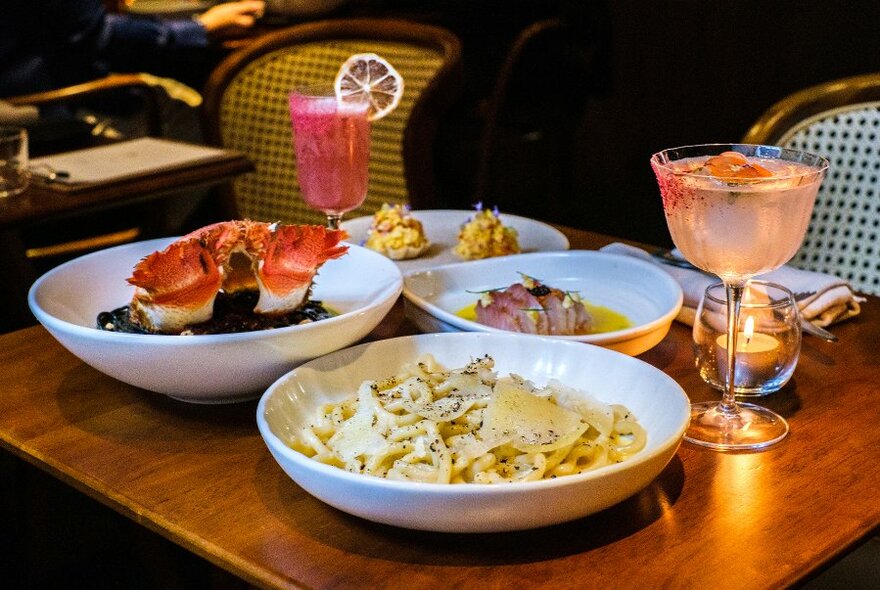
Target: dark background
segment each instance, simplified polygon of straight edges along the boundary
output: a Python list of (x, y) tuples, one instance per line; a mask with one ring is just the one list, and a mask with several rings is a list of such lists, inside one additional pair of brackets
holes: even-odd
[[(453, 30), (462, 40), (466, 79), (465, 92), (441, 133), (437, 159), (444, 204), (465, 207), (479, 199), (501, 205), (503, 210), (657, 244), (670, 244), (657, 189), (647, 161), (652, 153), (664, 148), (695, 143), (736, 142), (768, 107), (794, 91), (832, 79), (876, 71), (880, 68), (880, 2), (862, 0), (850, 2), (775, 1), (710, 2), (694, 0), (624, 0), (576, 1), (475, 0), (446, 2), (384, 2), (384, 10), (438, 24)], [(515, 65), (512, 84), (500, 111), (491, 167), (483, 171), (483, 189), (478, 195), (480, 143), (500, 65), (517, 34), (530, 24), (548, 18), (561, 18), (568, 30), (534, 44)]]

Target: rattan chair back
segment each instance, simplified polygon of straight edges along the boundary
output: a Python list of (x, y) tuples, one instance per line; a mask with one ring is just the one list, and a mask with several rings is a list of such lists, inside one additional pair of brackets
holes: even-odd
[(310, 23), (287, 28), (259, 39), (231, 55), (219, 65), (207, 83), (205, 93), (206, 134), (213, 143), (245, 153), (255, 164), (257, 170), (236, 180), (232, 189), (230, 214), (257, 220), (296, 223), (323, 223), (323, 215), (308, 208), (301, 199), (297, 177), (288, 104), (289, 91), (299, 84), (332, 83), (341, 64), (354, 53), (375, 52), (390, 62), (405, 79), (405, 91), (399, 106), (387, 116), (372, 123), (368, 195), (364, 205), (349, 216), (374, 213), (383, 203), (407, 203), (422, 209), (435, 205), (436, 191), (433, 173), (433, 140), (441, 117), (458, 92), (461, 77), (460, 42), (451, 32), (436, 27), (396, 20), (378, 19), (342, 19)]
[(880, 137), (880, 73), (833, 81), (800, 91), (779, 102), (766, 112), (745, 136), (744, 142), (778, 145), (817, 153), (829, 158), (830, 170), (820, 189), (809, 228), (804, 243), (792, 262), (794, 266), (835, 274), (849, 280), (854, 288), (865, 293), (880, 294)]

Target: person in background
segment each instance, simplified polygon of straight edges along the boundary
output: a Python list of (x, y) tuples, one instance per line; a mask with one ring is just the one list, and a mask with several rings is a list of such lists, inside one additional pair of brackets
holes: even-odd
[[(142, 103), (137, 91), (122, 91), (81, 102), (75, 112), (61, 103), (40, 107), (15, 107), (3, 102), (3, 98), (47, 91), (101, 78), (110, 73), (146, 72), (200, 99), (190, 88), (200, 89), (213, 67), (222, 55), (217, 41), (247, 31), (263, 13), (266, 4), (261, 0), (247, 0), (220, 3), (192, 18), (161, 18), (125, 13), (108, 13), (102, 0), (38, 0), (34, 2), (8, 2), (0, 19), (0, 124), (25, 126), (30, 133), (32, 156), (90, 146), (96, 137), (116, 138), (141, 134), (138, 111)], [(165, 132), (173, 138), (195, 141), (200, 140), (195, 110), (170, 99), (162, 107)]]
[(49, 90), (99, 78), (111, 72), (143, 72), (170, 77), (197, 88), (203, 83), (215, 57), (213, 41), (248, 30), (263, 13), (266, 4), (261, 0), (244, 0), (218, 4), (193, 18), (166, 19), (127, 14), (111, 14), (106, 11), (102, 0), (40, 0), (33, 2), (8, 2), (0, 22), (0, 98)]

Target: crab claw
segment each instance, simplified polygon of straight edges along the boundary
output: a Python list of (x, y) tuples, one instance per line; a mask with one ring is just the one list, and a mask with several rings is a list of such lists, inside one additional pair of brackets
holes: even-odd
[(139, 262), (128, 281), (136, 287), (130, 306), (130, 317), (133, 322), (152, 332), (165, 333), (179, 333), (188, 326), (210, 320), (213, 316), (215, 299), (221, 289), (227, 295), (243, 292), (259, 292), (259, 300), (253, 312), (265, 315), (278, 315), (296, 311), (308, 297), (314, 278), (323, 262), (344, 255), (349, 246), (339, 243), (348, 236), (344, 231), (327, 229), (322, 226), (289, 226), (244, 220), (218, 223), (202, 228), (183, 237), (159, 252), (154, 252)]
[(269, 238), (264, 257), (259, 263), (256, 274), (260, 292), (260, 297), (253, 311), (264, 314), (283, 314), (296, 310), (308, 297), (314, 277), (322, 264), (328, 260), (340, 257), (347, 252), (349, 246), (339, 243), (348, 236), (344, 230), (331, 230), (321, 226), (291, 226), (278, 226)]
[(131, 317), (134, 322), (151, 331), (158, 332), (178, 332), (188, 325), (206, 321), (212, 317), (214, 300), (222, 284), (222, 275), (210, 252), (195, 238), (174, 242), (161, 252), (154, 252), (140, 261), (136, 266), (128, 282), (137, 288), (131, 303)]

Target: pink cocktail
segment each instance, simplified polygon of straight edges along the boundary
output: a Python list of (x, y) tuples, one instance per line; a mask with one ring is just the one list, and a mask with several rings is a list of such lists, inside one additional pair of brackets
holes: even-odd
[(294, 90), (290, 96), (290, 109), (299, 183), (303, 197), (308, 205), (325, 213), (330, 227), (337, 229), (341, 215), (360, 206), (366, 197), (368, 184), (368, 167), (370, 140), (370, 124), (368, 118), (369, 103), (365, 101), (353, 102), (338, 102), (332, 87), (307, 87)]
[(692, 404), (691, 424), (684, 438), (690, 442), (721, 450), (760, 449), (780, 441), (788, 432), (788, 425), (783, 417), (768, 409), (754, 404), (738, 403), (735, 398), (737, 340), (740, 330), (740, 307), (746, 282), (753, 277), (780, 267), (795, 254), (804, 237), (817, 193), (828, 167), (827, 159), (812, 154), (773, 146), (735, 144), (693, 145), (665, 150), (652, 155), (651, 162), (660, 188), (666, 220), (674, 243), (692, 264), (722, 279), (727, 296), (726, 383), (721, 402), (699, 402)]

